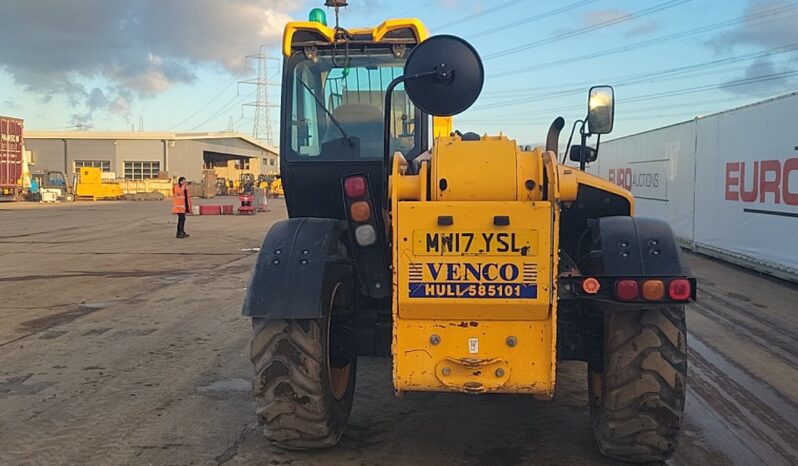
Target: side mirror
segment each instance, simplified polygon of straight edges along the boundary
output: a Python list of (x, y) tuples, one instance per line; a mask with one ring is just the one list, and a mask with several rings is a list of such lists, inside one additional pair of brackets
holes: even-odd
[(406, 94), (415, 106), (425, 113), (433, 116), (446, 117), (463, 112), (475, 102), (481, 92), (484, 81), (484, 67), (476, 50), (467, 42), (461, 38), (449, 35), (439, 35), (428, 38), (413, 49), (405, 63), (404, 74), (392, 80), (386, 88), (384, 109), (383, 160), (384, 183), (383, 188), (383, 209), (388, 209), (388, 191), (391, 162), (390, 153), (390, 138), (392, 98), (393, 90), (400, 84), (404, 83)]
[(582, 153), (584, 150), (584, 162), (589, 163), (594, 162), (597, 158), (598, 153), (597, 150), (591, 147), (583, 145), (575, 145), (570, 147), (569, 158), (571, 161), (580, 162), (582, 161)]
[(588, 115), (587, 119), (588, 125), (588, 130), (590, 134), (607, 134), (611, 132), (613, 128), (614, 118), (614, 89), (610, 86), (594, 86), (589, 90), (588, 111)]
[(461, 38), (449, 35), (438, 35), (425, 40), (413, 49), (406, 62), (404, 69), (404, 78), (406, 92), (411, 101), (424, 112), (436, 116), (450, 116), (463, 112), (475, 102), (481, 92), (484, 81), (484, 68), (478, 53), (470, 44)]

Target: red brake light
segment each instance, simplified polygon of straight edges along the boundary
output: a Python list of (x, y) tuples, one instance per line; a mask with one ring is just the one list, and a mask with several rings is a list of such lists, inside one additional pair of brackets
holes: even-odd
[(624, 301), (629, 301), (636, 300), (639, 295), (639, 285), (637, 281), (633, 280), (626, 279), (624, 280), (619, 280), (616, 282), (615, 293), (618, 299)]
[(357, 198), (363, 196), (366, 192), (366, 179), (362, 176), (354, 176), (347, 178), (344, 182), (344, 188), (346, 195), (350, 198)]
[(668, 289), (668, 292), (671, 299), (677, 301), (683, 301), (687, 300), (691, 297), (692, 293), (691, 284), (689, 280), (681, 278), (677, 278), (670, 281)]

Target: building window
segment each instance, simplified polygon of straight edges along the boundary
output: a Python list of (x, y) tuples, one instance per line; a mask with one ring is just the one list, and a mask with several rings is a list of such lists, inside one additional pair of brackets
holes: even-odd
[(276, 159), (272, 158), (269, 160), (269, 164), (272, 166), (276, 165), (275, 164), (275, 160)]
[(250, 168), (250, 159), (247, 158), (242, 161), (243, 167), (242, 169), (245, 170), (249, 170)]
[(139, 180), (157, 178), (160, 168), (160, 162), (154, 161), (124, 161), (124, 178), (127, 180)]
[(75, 173), (79, 172), (81, 168), (86, 167), (93, 167), (100, 168), (102, 172), (110, 172), (110, 161), (106, 160), (75, 160), (74, 163), (74, 171)]

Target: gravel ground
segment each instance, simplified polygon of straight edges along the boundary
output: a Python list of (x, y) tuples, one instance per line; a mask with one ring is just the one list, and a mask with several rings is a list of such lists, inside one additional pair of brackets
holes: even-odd
[[(193, 237), (182, 241), (174, 238), (175, 219), (167, 202), (82, 202), (50, 206), (0, 203), (0, 464), (307, 464), (418, 465), (613, 464), (599, 455), (592, 441), (586, 396), (585, 367), (580, 363), (561, 363), (555, 401), (538, 401), (526, 396), (471, 396), (447, 394), (410, 394), (399, 400), (392, 394), (390, 360), (366, 358), (360, 360), (354, 407), (349, 427), (338, 448), (310, 454), (276, 450), (267, 444), (257, 428), (250, 391), (248, 349), (251, 323), (240, 315), (242, 296), (263, 237), (273, 223), (285, 217), (283, 201), (274, 199), (271, 212), (251, 217), (188, 217), (187, 230)], [(798, 464), (798, 313), (794, 312), (798, 287), (699, 256), (687, 256), (700, 282), (699, 302), (688, 309), (690, 370), (686, 422), (678, 451), (669, 464)], [(216, 199), (213, 203), (235, 203), (236, 199)]]

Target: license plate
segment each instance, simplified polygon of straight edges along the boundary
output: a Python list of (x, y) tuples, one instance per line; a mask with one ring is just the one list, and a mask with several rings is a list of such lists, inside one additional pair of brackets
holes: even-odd
[(462, 231), (416, 230), (414, 234), (414, 252), (415, 256), (448, 255), (511, 255), (532, 256), (537, 254), (537, 231), (533, 230), (513, 231)]

